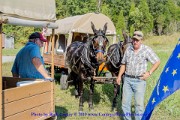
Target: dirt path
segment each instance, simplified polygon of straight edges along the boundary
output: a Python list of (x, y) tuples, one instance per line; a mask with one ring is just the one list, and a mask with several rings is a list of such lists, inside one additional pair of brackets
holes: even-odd
[(11, 62), (13, 62), (15, 58), (15, 56), (2, 56), (2, 63)]

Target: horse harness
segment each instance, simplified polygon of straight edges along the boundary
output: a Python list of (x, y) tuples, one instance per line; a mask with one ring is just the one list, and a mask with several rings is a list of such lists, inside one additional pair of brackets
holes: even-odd
[[(111, 57), (115, 52), (116, 50), (117, 52), (116, 57), (120, 58), (121, 60), (123, 57), (123, 51), (121, 46), (123, 45), (121, 41), (119, 44), (117, 44), (118, 47), (114, 49), (110, 55), (107, 55), (108, 59), (112, 64), (115, 68), (119, 68), (120, 66), (121, 65), (117, 66), (115, 65), (111, 58)], [(118, 53), (120, 52), (120, 54)], [(121, 56), (119, 55), (121, 54)], [(119, 50), (120, 50), (120, 51), (119, 51)]]
[[(73, 60), (73, 64), (72, 68), (76, 67), (77, 63), (81, 60), (82, 63), (87, 66), (92, 70), (94, 70), (95, 66), (95, 64), (89, 61), (91, 60), (87, 59), (89, 58), (88, 55), (88, 54), (92, 54), (88, 52), (90, 52), (89, 48), (90, 46), (89, 47), (87, 43), (86, 43), (82, 45), (79, 45), (73, 54), (71, 60), (74, 59)], [(73, 56), (75, 56), (79, 50), (81, 50), (82, 49), (82, 51), (80, 53), (80, 55), (77, 60), (75, 59), (72, 58), (76, 58)]]

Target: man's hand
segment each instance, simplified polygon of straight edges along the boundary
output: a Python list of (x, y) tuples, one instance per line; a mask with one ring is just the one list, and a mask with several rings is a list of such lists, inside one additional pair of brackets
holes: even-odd
[(125, 64), (121, 64), (121, 65), (118, 76), (116, 81), (119, 86), (121, 81), (122, 76), (125, 71), (126, 65)]
[(150, 77), (150, 73), (149, 72), (145, 72), (142, 76), (141, 78), (140, 76), (140, 79), (145, 80), (149, 77)]
[(45, 78), (45, 81), (52, 81), (50, 82), (54, 81), (54, 79), (50, 77)]
[(117, 84), (120, 85), (121, 80), (121, 76), (119, 79), (119, 76), (116, 80)]
[(41, 62), (39, 58), (34, 57), (32, 60), (32, 62), (36, 68), (42, 75), (44, 78), (50, 78), (46, 70)]
[(19, 78), (19, 75), (15, 73), (12, 73), (12, 76), (18, 78)]

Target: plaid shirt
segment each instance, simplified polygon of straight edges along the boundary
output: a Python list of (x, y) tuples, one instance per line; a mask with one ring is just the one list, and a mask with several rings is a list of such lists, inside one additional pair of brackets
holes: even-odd
[(125, 74), (130, 75), (136, 76), (140, 76), (145, 72), (147, 71), (147, 61), (149, 61), (153, 64), (154, 64), (159, 61), (159, 59), (157, 55), (155, 54), (151, 48), (145, 45), (141, 44), (140, 48), (136, 54), (134, 51), (134, 49), (132, 45), (129, 46), (126, 50), (121, 63), (126, 65), (126, 69)]

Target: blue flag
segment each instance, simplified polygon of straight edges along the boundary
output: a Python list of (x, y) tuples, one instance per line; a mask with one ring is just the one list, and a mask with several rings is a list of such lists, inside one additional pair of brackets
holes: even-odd
[(159, 103), (172, 94), (177, 90), (180, 89), (180, 38), (178, 42), (178, 43), (175, 48), (169, 59), (164, 68), (164, 69), (161, 74), (156, 86), (155, 87), (150, 98), (143, 115), (142, 120), (149, 120), (154, 109)]

